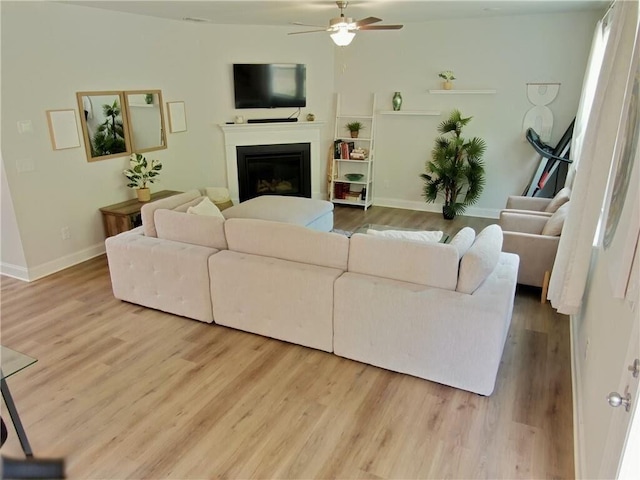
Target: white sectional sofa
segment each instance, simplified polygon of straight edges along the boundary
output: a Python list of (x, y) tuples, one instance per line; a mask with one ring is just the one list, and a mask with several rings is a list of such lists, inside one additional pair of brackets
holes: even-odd
[[(357, 234), (350, 238), (336, 233), (313, 230), (307, 226), (263, 219), (202, 217), (185, 211), (203, 199), (197, 190), (146, 205), (142, 210), (143, 227), (107, 239), (106, 246), (114, 295), (119, 299), (206, 322), (223, 325), (302, 345), (484, 395), (492, 393), (511, 319), (518, 268), (518, 256), (501, 252), (502, 232), (495, 224), (476, 237), (465, 229), (448, 244), (422, 243)], [(317, 224), (326, 229), (329, 223), (326, 217)], [(306, 221), (296, 217), (293, 223)]]

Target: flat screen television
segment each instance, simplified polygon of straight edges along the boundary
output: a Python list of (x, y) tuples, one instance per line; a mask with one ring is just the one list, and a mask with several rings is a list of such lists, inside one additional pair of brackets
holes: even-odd
[(306, 65), (302, 64), (234, 64), (233, 69), (235, 108), (239, 109), (256, 108), (306, 107)]

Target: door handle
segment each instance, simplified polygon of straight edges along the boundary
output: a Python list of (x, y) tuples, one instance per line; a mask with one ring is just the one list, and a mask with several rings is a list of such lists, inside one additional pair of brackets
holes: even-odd
[(631, 396), (629, 392), (628, 393), (628, 386), (625, 390), (625, 395), (624, 397), (617, 392), (611, 392), (607, 397), (608, 402), (610, 406), (616, 408), (624, 405), (625, 412), (629, 412), (631, 404)]

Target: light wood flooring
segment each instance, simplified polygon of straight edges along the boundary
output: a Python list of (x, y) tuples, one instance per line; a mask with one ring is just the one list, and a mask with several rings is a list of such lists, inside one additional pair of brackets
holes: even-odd
[[(81, 479), (168, 478), (573, 478), (572, 410), (568, 318), (539, 303), (539, 290), (519, 288), (494, 395), (484, 397), (405, 375), (394, 373), (314, 350), (218, 326), (201, 323), (119, 301), (112, 297), (106, 259), (102, 256), (29, 284), (1, 277), (1, 341), (5, 345), (38, 358), (38, 363), (7, 379), (37, 457), (66, 457), (68, 477)], [(374, 207), (365, 213), (359, 208), (337, 207), (335, 227), (351, 231), (366, 222), (455, 231), (467, 223), (478, 229), (494, 221), (461, 217), (446, 223), (440, 215)], [(19, 457), (22, 452), (12, 427), (2, 455)], [(9, 419), (3, 404), (2, 418)]]

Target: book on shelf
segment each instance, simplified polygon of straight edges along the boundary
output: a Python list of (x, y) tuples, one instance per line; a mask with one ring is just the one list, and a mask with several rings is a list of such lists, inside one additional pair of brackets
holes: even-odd
[(353, 142), (347, 142), (341, 141), (339, 147), (340, 145), (340, 152), (339, 157), (335, 157), (337, 158), (344, 159), (350, 159), (351, 152), (353, 151), (355, 147), (355, 143)]

